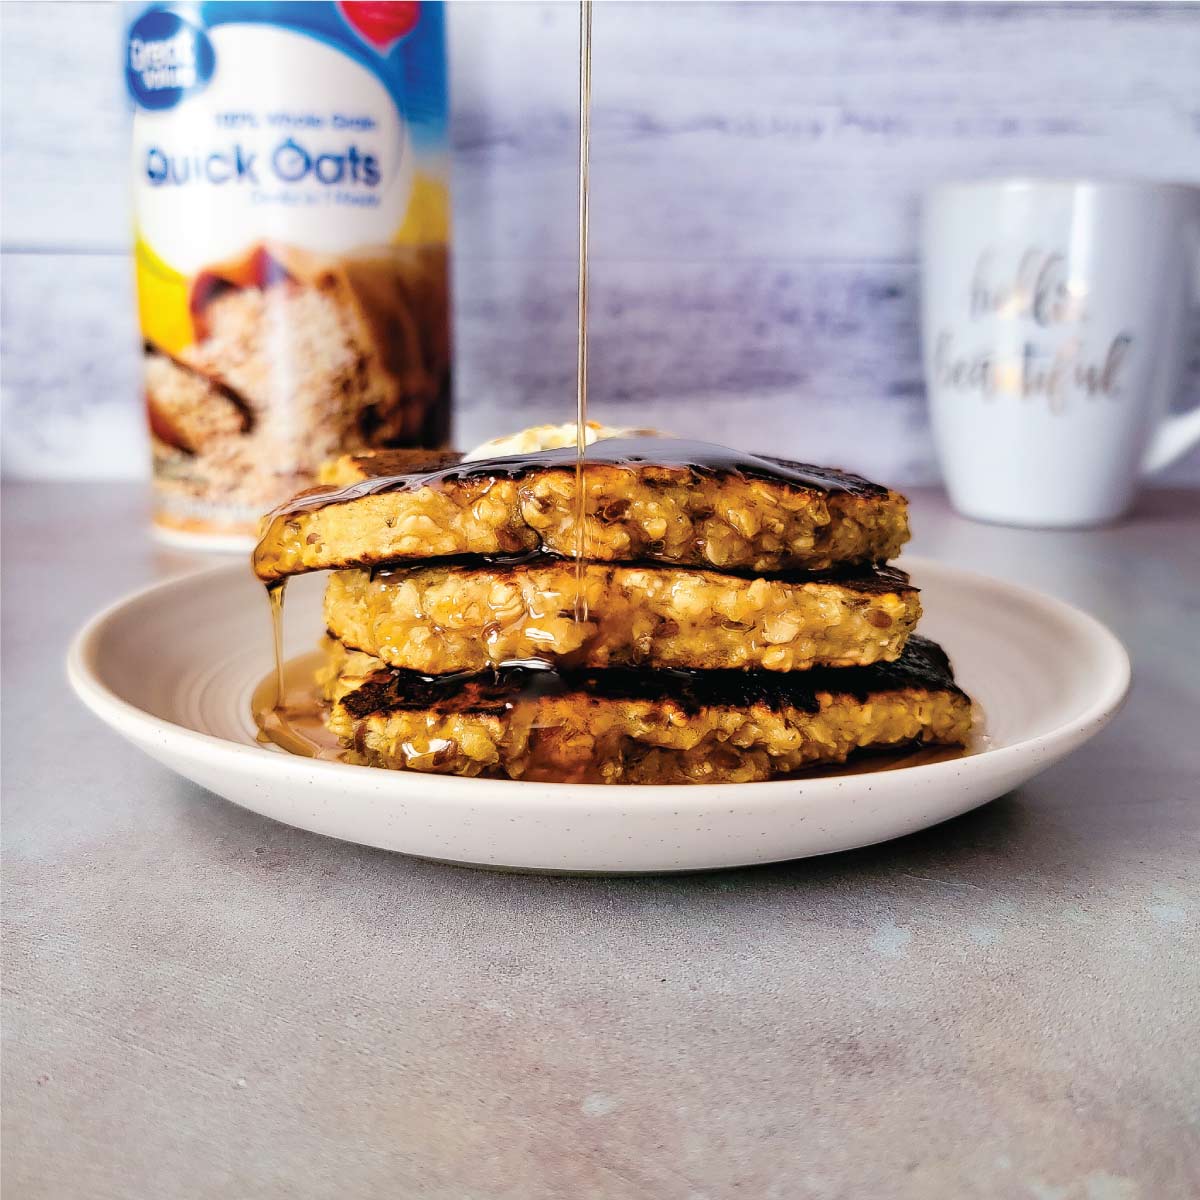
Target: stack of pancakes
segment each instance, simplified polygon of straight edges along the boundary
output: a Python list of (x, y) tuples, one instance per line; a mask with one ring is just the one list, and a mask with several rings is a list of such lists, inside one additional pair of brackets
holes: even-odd
[(642, 783), (754, 781), (845, 758), (857, 749), (963, 743), (970, 728), (970, 705), (939, 646), (911, 634), (921, 613), (918, 596), (904, 572), (884, 565), (909, 537), (904, 497), (853, 475), (674, 439), (618, 437), (590, 446), (583, 470), (585, 511), (580, 538), (575, 450), (557, 450), (472, 462), (424, 462), (392, 452), (342, 458), (325, 470), (327, 486), (301, 495), (266, 518), (254, 568), (268, 585), (304, 571), (332, 569), (324, 606), (328, 633), (319, 681), (328, 705), (328, 724), (357, 761), (382, 767), (530, 779)]

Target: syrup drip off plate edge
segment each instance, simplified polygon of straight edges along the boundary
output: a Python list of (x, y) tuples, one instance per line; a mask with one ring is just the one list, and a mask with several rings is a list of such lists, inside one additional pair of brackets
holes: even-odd
[[(1096, 734), (1117, 712), (1129, 685), (1129, 660), (1118, 640), (1095, 619), (1062, 602), (1007, 583), (906, 555), (900, 564), (923, 591), (923, 632), (946, 647), (961, 685), (984, 710), (991, 746), (964, 758), (889, 771), (730, 785), (614, 786), (471, 779), (382, 770), (301, 758), (258, 744), (249, 702), (255, 686), (271, 668), (270, 621), (262, 587), (240, 563), (168, 580), (119, 601), (90, 621), (72, 644), (68, 664), (71, 682), (82, 701), (114, 730), (175, 772), (248, 809), (316, 833), (443, 861), (527, 870), (603, 872), (663, 872), (749, 865), (850, 849), (914, 832), (990, 801), (1033, 777)], [(287, 658), (312, 650), (319, 635), (322, 576), (299, 577), (289, 586), (284, 651)]]

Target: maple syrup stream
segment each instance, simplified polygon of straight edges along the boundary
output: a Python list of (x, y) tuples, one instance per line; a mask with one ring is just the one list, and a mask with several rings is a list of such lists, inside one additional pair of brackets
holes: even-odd
[(588, 345), (588, 253), (590, 181), (589, 174), (591, 83), (592, 0), (582, 0), (580, 8), (579, 54), (580, 58), (579, 93), (578, 207), (577, 372), (575, 532), (575, 572), (576, 594), (574, 608), (574, 620), (579, 624), (587, 619), (587, 601), (584, 593), (586, 490), (584, 463), (586, 448)]

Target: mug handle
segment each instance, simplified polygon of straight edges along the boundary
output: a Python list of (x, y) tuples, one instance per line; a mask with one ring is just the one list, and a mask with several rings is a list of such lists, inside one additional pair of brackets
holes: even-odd
[[(1186, 412), (1166, 416), (1152, 436), (1142, 459), (1141, 474), (1146, 475), (1154, 473), (1170, 465), (1200, 441), (1200, 403)], [(1200, 226), (1193, 226), (1190, 231), (1190, 244), (1187, 248), (1192, 258), (1194, 270), (1194, 304), (1200, 304)], [(1193, 319), (1192, 329), (1197, 325)]]

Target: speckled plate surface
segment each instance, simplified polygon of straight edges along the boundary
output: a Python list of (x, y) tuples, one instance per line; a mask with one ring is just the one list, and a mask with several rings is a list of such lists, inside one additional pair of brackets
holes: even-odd
[[(885, 771), (739, 785), (621, 787), (480, 780), (393, 772), (295, 757), (257, 743), (250, 708), (251, 692), (271, 667), (270, 624), (264, 590), (240, 564), (166, 581), (120, 601), (90, 621), (72, 644), (68, 665), (72, 684), (82, 701), (113, 729), (166, 766), (230, 801), (286, 823), (325, 835), (431, 858), (483, 866), (545, 871), (662, 872), (738, 866), (823, 854), (887, 840), (948, 819), (1006, 793), (1086, 742), (1116, 714), (1130, 685), (1129, 659), (1119, 641), (1095, 619), (1059, 601), (1010, 584), (919, 558), (902, 561), (922, 590), (922, 632), (944, 644), (960, 682), (986, 713), (987, 744), (968, 757)], [(320, 631), (321, 576), (293, 580), (286, 605), (285, 655), (310, 651)]]

